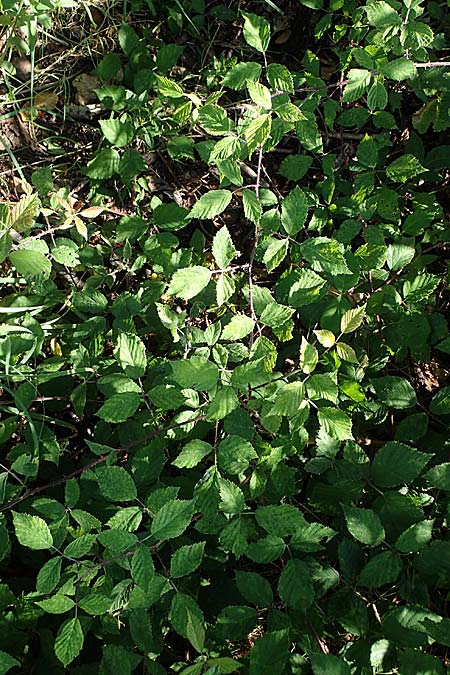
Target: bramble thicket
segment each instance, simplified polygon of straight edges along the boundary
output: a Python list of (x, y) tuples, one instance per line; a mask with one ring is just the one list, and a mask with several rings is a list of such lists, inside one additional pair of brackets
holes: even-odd
[(0, 167), (0, 388), (0, 673), (99, 675), (223, 675), (443, 675), (450, 672), (450, 459), (449, 213), (450, 205), (450, 1), (441, 0), (222, 0), (119, 0), (89, 3), (66, 0), (1, 0)]

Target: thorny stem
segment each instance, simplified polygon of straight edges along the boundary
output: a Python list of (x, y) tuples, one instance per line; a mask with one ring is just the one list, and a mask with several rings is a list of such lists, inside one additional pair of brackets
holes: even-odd
[[(28, 490), (18, 497), (4, 505), (0, 506), (0, 513), (8, 511), (18, 504), (31, 497), (42, 493), (52, 488), (65, 483), (71, 479), (76, 477), (98, 466), (107, 460), (110, 455), (110, 451), (98, 457), (94, 460), (76, 470), (42, 486), (40, 486)], [(202, 414), (190, 420), (186, 420), (163, 428), (158, 428), (153, 430), (144, 436), (134, 440), (118, 448), (111, 449), (117, 456), (122, 454), (134, 447), (165, 433), (170, 430), (178, 428), (187, 424), (194, 424), (206, 418), (206, 414)]]
[[(253, 280), (252, 282), (253, 265), (260, 236), (261, 231), (259, 223), (255, 225), (255, 236), (253, 246), (250, 255), (248, 270), (249, 296), (249, 300), (251, 315), (251, 317), (256, 323), (257, 319), (254, 308), (253, 295)], [(262, 145), (259, 150), (257, 167), (255, 189), (256, 198), (259, 198), (259, 192), (261, 176), (263, 150)], [(249, 344), (249, 348), (251, 349), (253, 342), (253, 331), (250, 335)]]

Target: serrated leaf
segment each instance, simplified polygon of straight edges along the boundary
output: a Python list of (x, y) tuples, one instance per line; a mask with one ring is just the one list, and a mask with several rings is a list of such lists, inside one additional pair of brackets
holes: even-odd
[(226, 225), (225, 225), (214, 235), (212, 246), (212, 253), (219, 269), (223, 269), (227, 267), (231, 261), (235, 256), (237, 252), (233, 244), (232, 238)]
[(9, 256), (11, 262), (14, 266), (19, 274), (26, 277), (28, 276), (39, 277), (46, 279), (50, 276), (51, 270), (51, 261), (42, 253), (40, 251), (28, 249), (22, 249), (11, 252)]
[(188, 300), (198, 295), (208, 284), (211, 278), (211, 272), (207, 268), (200, 266), (191, 266), (193, 267), (184, 268), (177, 270), (174, 274), (167, 290), (168, 295), (176, 296), (186, 300)]
[(395, 548), (402, 553), (413, 553), (419, 551), (427, 545), (431, 539), (434, 520), (425, 520), (412, 525), (403, 532), (398, 538), (395, 544)]
[(347, 527), (351, 535), (358, 541), (372, 547), (378, 546), (385, 539), (385, 531), (379, 516), (372, 510), (343, 505), (344, 514), (346, 519)]
[(298, 181), (305, 175), (311, 166), (312, 162), (312, 158), (306, 155), (287, 155), (282, 161), (279, 168), (278, 173), (289, 180)]
[(186, 545), (181, 547), (175, 551), (171, 558), (170, 567), (170, 573), (173, 578), (178, 578), (189, 575), (193, 572), (200, 566), (203, 557), (205, 542), (200, 542), (190, 545)]
[(427, 471), (424, 477), (432, 487), (445, 491), (450, 493), (450, 463), (444, 463), (433, 467), (428, 471)]
[(336, 345), (336, 352), (340, 359), (353, 363), (358, 363), (359, 361), (355, 352), (352, 347), (347, 344), (343, 342), (338, 342)]
[(220, 478), (219, 483), (220, 496), (221, 500), (219, 507), (222, 512), (232, 516), (240, 513), (245, 510), (245, 500), (243, 492), (236, 484), (229, 480)]
[(219, 215), (227, 208), (230, 203), (232, 198), (232, 194), (229, 190), (223, 189), (219, 189), (215, 190), (212, 190), (202, 195), (198, 201), (194, 205), (190, 212), (189, 217), (191, 219), (195, 218), (202, 219), (212, 219)]
[(55, 654), (64, 667), (67, 667), (79, 654), (83, 646), (84, 638), (79, 619), (73, 618), (64, 622), (59, 629), (55, 641)]
[(101, 494), (107, 499), (114, 502), (118, 502), (133, 501), (137, 495), (137, 491), (136, 486), (132, 477), (123, 467), (113, 466), (103, 467), (99, 467), (96, 471), (96, 476)]
[(106, 139), (110, 142), (112, 146), (121, 147), (130, 144), (133, 139), (134, 133), (133, 123), (127, 119), (123, 121), (118, 119), (110, 119), (106, 120), (100, 120), (99, 124)]
[(217, 382), (219, 378), (219, 372), (217, 366), (204, 357), (198, 356), (194, 356), (189, 359), (174, 361), (171, 364), (173, 375), (173, 379), (183, 388), (192, 388), (199, 391), (209, 391)]
[(283, 261), (287, 254), (289, 246), (289, 239), (274, 239), (269, 245), (266, 250), (263, 257), (263, 261), (267, 269), (270, 273), (274, 269)]
[(34, 550), (43, 550), (50, 549), (53, 544), (53, 538), (50, 530), (46, 522), (40, 517), (18, 512), (13, 512), (13, 520), (16, 537), (21, 545)]
[(242, 11), (241, 13), (244, 18), (244, 23), (243, 32), (244, 38), (249, 45), (261, 52), (265, 52), (268, 47), (270, 39), (270, 27), (268, 21), (262, 17), (251, 13)]
[(168, 502), (158, 511), (152, 522), (150, 532), (157, 541), (174, 538), (182, 534), (189, 525), (193, 516), (195, 503), (191, 500), (179, 500), (175, 499)]
[(329, 330), (324, 329), (322, 330), (315, 330), (313, 331), (316, 336), (318, 341), (323, 347), (328, 348), (332, 347), (335, 343), (335, 335)]
[(233, 316), (229, 323), (223, 329), (221, 337), (222, 340), (238, 340), (242, 339), (251, 333), (254, 327), (254, 320), (245, 315), (239, 314)]
[(344, 89), (342, 101), (346, 103), (358, 100), (367, 90), (372, 80), (372, 76), (371, 72), (365, 69), (350, 69), (348, 73), (348, 81)]
[(0, 651), (0, 675), (5, 675), (11, 668), (16, 667), (20, 667), (20, 662), (18, 661), (9, 654), (3, 651)]
[(402, 563), (400, 558), (396, 553), (389, 551), (385, 551), (373, 557), (363, 568), (358, 579), (358, 585), (369, 588), (378, 588), (385, 585), (394, 583), (397, 579), (402, 569)]
[(365, 8), (367, 15), (368, 23), (378, 28), (389, 26), (401, 26), (401, 19), (399, 15), (391, 5), (383, 0), (370, 0)]
[(209, 421), (219, 420), (224, 418), (239, 406), (239, 401), (233, 388), (229, 386), (225, 386), (218, 391), (212, 400), (208, 408), (206, 419)]
[(250, 654), (250, 662), (249, 675), (281, 675), (284, 671), (289, 658), (290, 639), (287, 629), (266, 633), (255, 642)]
[(244, 88), (247, 85), (248, 81), (256, 81), (259, 79), (262, 69), (260, 64), (251, 61), (249, 62), (242, 62), (238, 63), (229, 70), (225, 76), (223, 82), (224, 85), (236, 90)]
[(310, 658), (313, 674), (314, 675), (350, 675), (351, 673), (350, 665), (341, 658), (330, 654), (324, 654), (317, 653), (311, 654)]
[(223, 135), (229, 132), (233, 126), (232, 122), (228, 117), (224, 108), (215, 104), (208, 104), (198, 109), (198, 123), (209, 135)]
[(394, 60), (384, 64), (380, 68), (381, 73), (385, 76), (396, 81), (402, 81), (406, 79), (411, 79), (415, 78), (417, 74), (417, 70), (414, 64), (411, 60), (404, 57)]
[(281, 222), (284, 229), (288, 235), (295, 237), (301, 229), (305, 223), (308, 210), (306, 198), (305, 194), (299, 187), (295, 187), (286, 198), (283, 199), (281, 211)]
[(247, 144), (249, 157), (251, 156), (256, 149), (264, 144), (270, 135), (272, 126), (272, 116), (268, 113), (260, 114), (254, 119), (246, 125), (243, 131), (243, 137)]
[(146, 353), (145, 346), (141, 339), (135, 334), (128, 334), (124, 332), (119, 332), (114, 350), (114, 355), (117, 360), (124, 371), (129, 377), (134, 378), (142, 377), (145, 373), (146, 367)]
[(317, 365), (318, 361), (318, 352), (315, 346), (311, 344), (302, 336), (300, 351), (300, 358), (299, 365), (303, 372), (307, 374), (311, 374), (315, 369)]
[(414, 406), (417, 402), (416, 394), (414, 389), (410, 383), (404, 378), (386, 375), (384, 377), (373, 379), (372, 384), (380, 401), (385, 405), (391, 408), (400, 409), (406, 409)]
[(387, 443), (380, 448), (377, 452), (371, 466), (371, 477), (375, 484), (380, 487), (393, 487), (402, 484), (408, 484), (418, 476), (430, 458), (430, 455), (420, 452), (414, 448), (402, 443), (393, 441)]
[(340, 326), (341, 333), (345, 334), (353, 332), (361, 325), (365, 315), (366, 309), (366, 304), (362, 305), (362, 306), (353, 308), (349, 310), (344, 313), (341, 319)]
[(24, 194), (18, 202), (11, 205), (8, 220), (8, 227), (9, 227), (21, 233), (32, 228), (40, 211), (41, 205), (39, 198), (37, 194)]
[(315, 271), (323, 272), (327, 272), (333, 275), (342, 274), (352, 274), (348, 266), (342, 251), (342, 246), (337, 241), (324, 237), (319, 236), (306, 240), (301, 246), (301, 252), (303, 256), (311, 265)]
[(62, 614), (68, 611), (74, 607), (74, 601), (67, 596), (61, 593), (57, 593), (57, 594), (45, 600), (36, 602), (37, 605), (46, 612), (52, 614)]
[(145, 591), (148, 589), (152, 580), (155, 575), (155, 570), (151, 553), (149, 549), (145, 544), (141, 544), (135, 550), (131, 559), (131, 574), (134, 582)]
[(278, 589), (281, 599), (290, 607), (297, 610), (304, 611), (308, 609), (313, 603), (315, 594), (310, 571), (306, 563), (297, 559), (291, 559), (286, 564), (280, 576), (278, 584)]
[(260, 202), (254, 191), (249, 189), (244, 189), (242, 192), (244, 212), (246, 218), (256, 225), (258, 225), (261, 219), (262, 213), (262, 207)]
[(247, 85), (250, 97), (255, 104), (267, 110), (272, 108), (272, 99), (270, 91), (267, 87), (259, 82), (249, 81)]
[(283, 65), (275, 63), (270, 63), (267, 68), (267, 78), (270, 84), (273, 89), (290, 93), (294, 93), (293, 76), (287, 67)]
[(304, 398), (304, 386), (302, 382), (294, 382), (282, 385), (277, 392), (274, 404), (271, 410), (271, 414), (275, 415), (291, 417), (295, 416), (300, 410), (300, 406)]
[(97, 416), (106, 421), (118, 424), (123, 422), (132, 417), (138, 408), (140, 403), (140, 395), (134, 392), (123, 392), (115, 394), (105, 401), (105, 402), (97, 412)]
[(89, 161), (84, 172), (89, 178), (96, 180), (105, 180), (111, 178), (114, 174), (118, 172), (120, 163), (120, 157), (118, 151), (113, 148), (104, 148), (96, 153), (92, 160)]
[(192, 468), (201, 462), (203, 458), (209, 454), (213, 450), (212, 446), (208, 443), (199, 439), (194, 439), (186, 444), (176, 459), (172, 461), (172, 464), (178, 468)]
[(338, 440), (349, 440), (353, 439), (352, 430), (352, 422), (346, 413), (337, 408), (325, 407), (318, 410), (318, 418), (321, 426), (328, 435)]
[(238, 589), (242, 596), (251, 604), (261, 607), (269, 607), (273, 601), (273, 593), (269, 582), (260, 574), (254, 572), (236, 571), (236, 581)]
[(405, 183), (426, 171), (426, 169), (414, 155), (409, 154), (405, 154), (395, 160), (387, 167), (386, 172), (387, 177), (391, 179), (392, 181), (400, 183)]

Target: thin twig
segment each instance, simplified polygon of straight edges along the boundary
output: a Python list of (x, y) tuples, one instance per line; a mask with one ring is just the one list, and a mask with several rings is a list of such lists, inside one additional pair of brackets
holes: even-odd
[[(71, 479), (76, 477), (98, 466), (107, 460), (111, 453), (109, 452), (99, 456), (94, 460), (87, 464), (62, 477), (44, 485), (33, 488), (28, 490), (20, 496), (4, 505), (0, 506), (0, 513), (7, 511), (30, 497), (40, 494), (54, 487), (64, 484)], [(187, 424), (194, 424), (206, 418), (206, 414), (202, 414), (190, 420), (186, 420), (163, 428), (159, 428), (152, 431), (140, 438), (132, 441), (119, 448), (110, 448), (117, 455), (123, 454), (132, 448), (171, 430), (178, 428)]]

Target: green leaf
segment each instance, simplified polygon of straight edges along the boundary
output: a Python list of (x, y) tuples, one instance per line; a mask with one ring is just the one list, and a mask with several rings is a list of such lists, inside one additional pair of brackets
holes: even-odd
[(348, 415), (339, 409), (337, 408), (326, 407), (318, 409), (318, 418), (321, 426), (327, 434), (338, 440), (353, 440), (352, 429), (352, 422)]
[(258, 573), (252, 572), (236, 571), (236, 580), (238, 589), (241, 594), (249, 603), (262, 608), (265, 607), (269, 607), (273, 601), (273, 596), (272, 589), (268, 581)]
[(133, 501), (137, 496), (136, 486), (131, 476), (123, 467), (113, 466), (99, 467), (96, 471), (96, 476), (101, 494), (107, 499), (114, 502), (120, 502)]
[(370, 86), (367, 97), (367, 101), (368, 107), (372, 110), (384, 110), (388, 102), (388, 96), (387, 91), (383, 83), (379, 81), (376, 81)]
[(444, 463), (433, 467), (429, 471), (428, 470), (424, 476), (428, 483), (437, 489), (445, 491), (450, 492), (450, 463)]
[(383, 0), (370, 0), (365, 8), (367, 15), (368, 23), (378, 28), (389, 26), (401, 26), (401, 18), (392, 6)]
[(108, 399), (106, 401), (96, 413), (98, 417), (108, 422), (121, 423), (132, 417), (138, 408), (140, 403), (140, 398), (139, 394), (132, 392), (123, 392), (115, 394)]
[(152, 522), (150, 531), (154, 539), (158, 541), (177, 537), (183, 533), (189, 525), (193, 516), (195, 503), (191, 500), (177, 500), (175, 499), (168, 502), (158, 511)]
[(183, 360), (173, 361), (171, 365), (173, 373), (173, 379), (183, 388), (192, 388), (199, 391), (209, 391), (217, 382), (219, 378), (219, 371), (216, 365), (205, 358), (200, 356), (194, 356), (189, 359)]
[(358, 585), (369, 588), (378, 588), (385, 585), (395, 583), (402, 569), (402, 563), (400, 557), (395, 553), (390, 551), (386, 551), (372, 557), (368, 563), (364, 566), (359, 576)]
[(205, 542), (200, 542), (189, 545), (185, 545), (176, 550), (171, 559), (170, 566), (170, 573), (173, 578), (178, 578), (189, 575), (193, 572), (200, 566), (203, 557)]
[(3, 651), (0, 651), (0, 675), (5, 675), (11, 668), (16, 667), (20, 667), (20, 662), (18, 661), (9, 654)]
[(156, 207), (153, 212), (153, 219), (156, 226), (169, 231), (175, 231), (181, 229), (187, 225), (187, 216), (189, 215), (189, 211), (175, 203), (168, 203), (166, 204), (161, 204)]
[(92, 160), (89, 161), (84, 172), (88, 177), (94, 180), (105, 180), (111, 178), (114, 174), (118, 172), (120, 163), (120, 157), (118, 152), (113, 148), (104, 148), (96, 153)]
[(172, 464), (178, 468), (192, 468), (199, 464), (205, 456), (206, 456), (213, 450), (212, 446), (208, 443), (199, 439), (194, 439), (188, 443), (184, 447), (176, 459), (172, 461)]
[(302, 336), (301, 346), (300, 351), (300, 360), (299, 364), (302, 371), (307, 374), (311, 374), (315, 369), (317, 365), (318, 361), (318, 352), (315, 346), (311, 344)]
[(246, 555), (255, 562), (263, 564), (276, 560), (284, 553), (285, 545), (283, 538), (271, 535), (259, 538), (258, 541), (250, 543), (247, 548)]
[(222, 512), (232, 516), (240, 513), (245, 510), (245, 500), (243, 492), (236, 484), (229, 480), (221, 478), (219, 480), (219, 485), (221, 501), (219, 507)]
[(198, 123), (209, 135), (223, 135), (229, 132), (234, 125), (228, 117), (224, 108), (215, 104), (208, 104), (198, 109)]
[(256, 225), (258, 225), (261, 219), (262, 213), (262, 207), (260, 202), (254, 191), (249, 189), (245, 188), (242, 192), (244, 212), (246, 218)]
[(402, 484), (407, 484), (414, 480), (420, 473), (425, 465), (430, 460), (430, 455), (421, 452), (402, 443), (396, 442), (388, 442), (379, 449), (376, 454), (371, 466), (371, 476), (374, 483), (380, 487), (392, 487)]
[(189, 217), (191, 219), (195, 218), (202, 219), (211, 219), (222, 213), (227, 208), (230, 203), (232, 198), (232, 194), (229, 190), (223, 189), (216, 190), (212, 190), (202, 195), (198, 201), (194, 205), (190, 212)]
[(303, 611), (307, 610), (313, 603), (315, 594), (310, 571), (305, 562), (297, 559), (291, 559), (285, 565), (279, 578), (278, 589), (281, 600), (293, 609)]
[(372, 547), (377, 546), (385, 539), (385, 532), (379, 516), (372, 510), (352, 507), (343, 505), (344, 514), (346, 519), (347, 527), (351, 535), (358, 541)]
[(233, 316), (228, 324), (223, 329), (221, 337), (222, 340), (233, 340), (233, 341), (242, 339), (251, 333), (254, 327), (254, 321), (249, 316), (238, 314)]
[[(204, 621), (203, 614), (198, 605), (193, 598), (186, 594), (177, 592), (173, 597), (170, 610), (169, 617), (173, 627), (178, 634), (189, 640), (188, 632), (192, 634), (195, 630), (195, 626), (202, 626)], [(189, 623), (192, 624), (189, 631)]]
[(302, 245), (300, 249), (303, 256), (311, 265), (314, 270), (321, 272), (321, 271), (329, 273), (333, 275), (344, 274), (352, 274), (348, 266), (342, 252), (343, 246), (337, 242), (326, 237), (319, 237), (307, 239)]
[(246, 87), (249, 81), (256, 81), (259, 79), (262, 69), (260, 64), (251, 61), (249, 62), (242, 62), (238, 63), (229, 70), (225, 76), (223, 82), (224, 85), (232, 89), (238, 90)]
[(425, 172), (426, 170), (415, 156), (409, 154), (405, 154), (392, 162), (386, 169), (386, 174), (388, 178), (395, 182), (401, 183), (405, 183), (408, 181)]
[(258, 51), (265, 52), (268, 47), (270, 39), (270, 27), (268, 21), (261, 17), (252, 13), (242, 11), (241, 13), (244, 18), (244, 23), (243, 32), (244, 38), (249, 45), (253, 47)]
[(131, 576), (136, 584), (145, 591), (149, 589), (151, 582), (155, 575), (155, 571), (152, 556), (150, 550), (145, 544), (141, 544), (135, 550), (131, 559)]
[(64, 613), (68, 611), (74, 607), (74, 601), (67, 596), (61, 593), (58, 593), (52, 597), (42, 601), (37, 601), (36, 604), (42, 609), (46, 612), (52, 614), (60, 614)]
[(266, 86), (258, 82), (248, 81), (247, 86), (250, 97), (254, 103), (258, 106), (267, 110), (272, 108), (272, 99), (270, 91)]
[(263, 258), (263, 261), (267, 268), (269, 272), (273, 271), (285, 258), (288, 252), (289, 244), (289, 239), (273, 239), (265, 251)]
[(275, 90), (283, 91), (294, 94), (293, 76), (287, 67), (283, 65), (275, 63), (270, 63), (267, 68), (267, 79), (271, 86)]
[(13, 520), (16, 537), (21, 545), (34, 550), (41, 550), (50, 549), (53, 545), (53, 538), (47, 523), (40, 517), (18, 512), (13, 512)]
[(431, 539), (434, 520), (424, 520), (412, 525), (403, 532), (398, 538), (395, 544), (395, 548), (402, 553), (414, 553), (424, 548), (428, 544)]
[(282, 675), (289, 658), (289, 653), (290, 641), (287, 629), (266, 633), (257, 640), (250, 654), (250, 662), (249, 675)]
[(51, 262), (44, 254), (36, 250), (26, 249), (21, 249), (10, 253), (9, 257), (11, 262), (14, 266), (20, 275), (25, 276), (41, 277), (46, 279), (50, 276), (51, 270)]
[(291, 417), (295, 416), (299, 412), (301, 404), (304, 399), (304, 386), (302, 382), (294, 382), (292, 383), (283, 384), (278, 390), (276, 395), (274, 404), (271, 410), (271, 414), (275, 415)]
[(84, 611), (88, 614), (92, 616), (100, 616), (107, 613), (110, 608), (112, 604), (112, 600), (108, 597), (99, 593), (91, 593), (78, 602), (78, 606)]
[(64, 667), (67, 667), (80, 653), (83, 646), (84, 637), (79, 619), (73, 618), (65, 621), (59, 628), (55, 641), (55, 654)]
[(298, 181), (305, 175), (311, 166), (312, 162), (312, 158), (306, 155), (299, 155), (287, 155), (282, 161), (279, 168), (278, 173), (289, 180)]
[(350, 675), (351, 671), (350, 666), (342, 659), (330, 654), (311, 654), (310, 658), (312, 669), (314, 675)]
[(219, 443), (217, 458), (219, 468), (226, 473), (234, 475), (244, 472), (248, 467), (251, 460), (256, 458), (257, 455), (251, 443), (236, 435), (228, 435)]
[(295, 237), (302, 228), (306, 220), (308, 209), (306, 197), (304, 192), (299, 187), (295, 187), (282, 202), (281, 219), (282, 226), (288, 235)]
[(349, 103), (358, 100), (368, 89), (372, 81), (372, 75), (370, 71), (363, 69), (350, 69), (348, 73), (348, 81), (344, 89), (342, 98), (342, 102)]
[(136, 335), (123, 332), (119, 332), (114, 350), (114, 355), (117, 360), (124, 371), (129, 377), (134, 378), (142, 377), (145, 373), (146, 367), (146, 351), (145, 346), (141, 339)]
[(239, 401), (233, 388), (229, 386), (225, 386), (216, 393), (209, 406), (206, 419), (209, 421), (219, 420), (224, 418), (239, 406)]
[(234, 246), (228, 229), (225, 224), (214, 236), (212, 244), (212, 253), (219, 269), (223, 269), (227, 267), (234, 257), (236, 256), (237, 252)]
[(415, 78), (417, 74), (417, 70), (414, 64), (411, 60), (404, 57), (401, 57), (382, 65), (380, 69), (381, 73), (386, 77), (398, 81)]
[(259, 114), (250, 122), (246, 125), (243, 131), (243, 137), (247, 144), (249, 157), (251, 156), (255, 150), (263, 145), (270, 136), (272, 125), (272, 116), (267, 112), (266, 114)]
[(430, 403), (430, 413), (437, 415), (450, 415), (450, 386), (447, 386), (440, 389), (433, 397)]
[(345, 334), (353, 332), (361, 326), (366, 310), (366, 304), (349, 310), (344, 313), (341, 319), (340, 327), (341, 333)]
[(39, 571), (36, 582), (36, 588), (39, 593), (46, 594), (51, 593), (55, 588), (59, 582), (61, 573), (62, 559), (60, 556), (49, 560), (43, 565)]
[(417, 400), (415, 391), (409, 382), (404, 378), (396, 376), (390, 376), (388, 375), (383, 377), (374, 379), (372, 381), (373, 386), (380, 401), (385, 405), (391, 408), (400, 409), (406, 409), (416, 405)]
[(30, 230), (33, 226), (41, 208), (41, 203), (36, 193), (23, 195), (18, 202), (11, 204), (8, 219), (8, 227), (13, 229), (20, 233)]
[(199, 266), (193, 266), (177, 270), (174, 274), (167, 290), (167, 294), (188, 300), (198, 295), (208, 284), (211, 278), (211, 272), (207, 268)]
[(270, 534), (276, 537), (283, 537), (295, 534), (298, 528), (304, 525), (304, 519), (298, 508), (291, 505), (284, 504), (282, 505), (273, 505), (258, 507), (255, 513), (255, 517), (258, 524)]
[(100, 120), (100, 126), (104, 136), (114, 147), (121, 147), (130, 144), (134, 136), (134, 130), (132, 122), (127, 118), (126, 120), (114, 119)]

